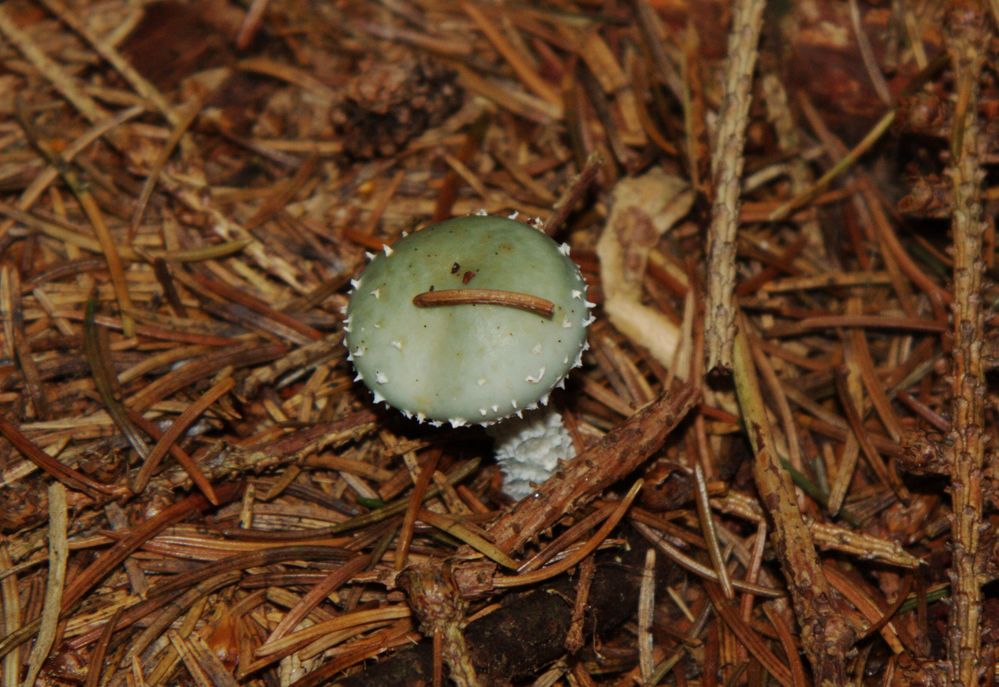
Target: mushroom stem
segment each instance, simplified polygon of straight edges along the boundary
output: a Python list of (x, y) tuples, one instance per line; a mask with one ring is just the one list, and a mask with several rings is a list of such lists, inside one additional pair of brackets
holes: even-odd
[(492, 289), (450, 289), (448, 290), (433, 290), (420, 293), (413, 298), (413, 304), (419, 307), (435, 307), (456, 305), (483, 304), (498, 305), (520, 309), (540, 315), (548, 319), (553, 318), (555, 305), (552, 301), (526, 293)]
[(495, 456), (504, 474), (503, 492), (515, 499), (525, 498), (535, 491), (535, 486), (544, 482), (554, 473), (560, 461), (574, 457), (575, 451), (570, 435), (564, 426), (561, 416), (551, 405), (526, 412), (522, 418), (509, 418), (487, 428), (487, 433), (494, 438), (495, 446)]

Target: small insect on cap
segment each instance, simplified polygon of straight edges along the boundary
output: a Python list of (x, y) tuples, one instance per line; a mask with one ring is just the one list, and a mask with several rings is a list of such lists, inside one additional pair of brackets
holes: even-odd
[(568, 258), (568, 245), (560, 246), (542, 232), (509, 218), (471, 215), (442, 222), (405, 237), (372, 258), (361, 277), (354, 281), (345, 324), (346, 344), (358, 376), (373, 393), (376, 402), (383, 401), (413, 418), (457, 426), (474, 423), (488, 424), (547, 402), (548, 395), (580, 361), (586, 343), (586, 328), (592, 320), (579, 268)]

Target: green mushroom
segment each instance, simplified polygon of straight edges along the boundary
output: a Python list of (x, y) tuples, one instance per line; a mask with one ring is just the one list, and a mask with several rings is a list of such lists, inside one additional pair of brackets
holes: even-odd
[(585, 300), (586, 285), (565, 244), (560, 246), (539, 230), (508, 218), (477, 215), (443, 221), (403, 238), (373, 257), (353, 286), (345, 320), (345, 343), (359, 379), (370, 389), (376, 402), (383, 402), (422, 422), (490, 425), (545, 405), (552, 390), (561, 386), (570, 370), (580, 364), (593, 305)]

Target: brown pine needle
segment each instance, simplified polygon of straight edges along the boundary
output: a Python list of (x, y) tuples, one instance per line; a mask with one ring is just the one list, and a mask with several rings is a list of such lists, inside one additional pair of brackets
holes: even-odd
[(410, 608), (401, 604), (392, 606), (354, 611), (299, 630), (271, 643), (266, 647), (261, 647), (257, 652), (258, 657), (265, 657), (282, 652), (291, 647), (304, 644), (314, 639), (338, 630), (371, 623), (410, 617), (411, 613)]
[(600, 528), (587, 542), (561, 561), (552, 565), (532, 572), (514, 576), (498, 576), (494, 578), (493, 583), (495, 588), (506, 588), (533, 584), (551, 578), (568, 570), (577, 564), (594, 551), (606, 539), (617, 524), (624, 516), (643, 485), (642, 479), (638, 479), (634, 484), (624, 498)]
[[(143, 490), (162, 459), (173, 445), (199, 416), (220, 398), (233, 389), (236, 381), (230, 377), (226, 377), (217, 383), (183, 411), (163, 434), (149, 453), (132, 482), (132, 488), (137, 494)], [(210, 490), (210, 498), (215, 496), (214, 490)], [(211, 502), (217, 505), (217, 497)]]
[(461, 5), (462, 10), (466, 13), (506, 60), (517, 75), (531, 91), (555, 108), (561, 108), (561, 98), (558, 90), (542, 78), (503, 34), (497, 22), (489, 17), (480, 9), (478, 5), (471, 2), (463, 1)]
[(120, 492), (119, 489), (99, 483), (78, 471), (64, 465), (59, 461), (48, 455), (15, 426), (4, 418), (0, 416), (0, 432), (18, 451), (39, 468), (72, 489), (80, 491), (97, 500), (103, 495), (109, 496)]
[[(869, 597), (862, 588), (858, 587), (857, 583), (831, 565), (827, 563), (824, 568), (831, 585), (857, 608), (864, 617), (872, 624), (878, 621), (883, 615), (883, 611), (874, 600)], [(896, 655), (906, 651), (900, 641), (895, 627), (889, 622), (884, 625), (880, 631), (885, 641)]]
[(91, 297), (87, 303), (83, 325), (84, 333), (84, 352), (97, 392), (113, 421), (139, 456), (144, 459), (148, 456), (150, 448), (128, 415), (125, 408), (116, 395), (117, 380), (115, 376), (112, 358), (106, 338), (98, 328), (95, 321), (96, 315), (96, 301)]
[(862, 140), (846, 154), (818, 180), (808, 189), (783, 204), (772, 212), (768, 218), (772, 221), (779, 221), (787, 217), (798, 208), (803, 206), (827, 188), (829, 184), (839, 176), (849, 170), (861, 155), (872, 147), (890, 127), (896, 116), (896, 111), (892, 110), (884, 114)]
[(748, 650), (783, 687), (792, 687), (791, 672), (770, 649), (754, 629), (749, 625), (743, 622), (733, 604), (725, 599), (720, 590), (715, 584), (709, 582), (705, 584), (712, 606), (726, 624)]
[(41, 132), (37, 130), (24, 98), (17, 97), (15, 101), (18, 120), (25, 134), (48, 160), (51, 165), (56, 168), (77, 199), (91, 225), (105, 259), (121, 312), (122, 329), (127, 337), (134, 337), (134, 322), (127, 313), (134, 308), (129, 291), (122, 260), (112, 235), (101, 210), (89, 188), (80, 178), (76, 172), (57, 150), (42, 140)]
[(49, 488), (49, 548), (48, 573), (40, 626), (30, 655), (27, 675), (23, 685), (34, 685), (56, 637), (64, 586), (69, 550), (67, 535), (67, 513), (66, 492), (62, 484), (55, 482)]
[(124, 607), (119, 607), (109, 621), (105, 623), (99, 639), (95, 646), (88, 666), (86, 678), (83, 687), (99, 687), (102, 675), (105, 668), (105, 659), (116, 624), (124, 611)]
[(474, 305), (478, 304), (497, 305), (519, 309), (534, 313), (549, 319), (553, 318), (555, 305), (552, 301), (526, 293), (491, 289), (448, 289), (423, 292), (413, 298), (413, 304), (419, 307), (439, 307), (459, 305)]
[(734, 591), (719, 544), (718, 537), (710, 507), (706, 481), (700, 461), (694, 459), (693, 464), (695, 502), (699, 520), (711, 561), (721, 587), (726, 599), (734, 599)]
[(518, 569), (518, 563), (490, 542), (462, 524), (458, 518), (424, 509), (420, 509), (416, 516), (416, 519), (454, 536), (488, 558), (505, 567), (514, 570)]
[(261, 644), (261, 648), (266, 647), (287, 635), (291, 631), (307, 616), (309, 612), (331, 593), (351, 579), (353, 575), (368, 565), (371, 560), (371, 556), (365, 554), (357, 556), (332, 571), (321, 581), (300, 598), (299, 604), (290, 610), (275, 627), (265, 641)]
[(130, 244), (137, 232), (155, 188), (157, 179), (169, 160), (175, 149), (201, 110), (202, 105), (200, 101), (196, 99), (189, 102), (175, 122), (170, 136), (152, 165), (134, 209), (128, 234)]
[[(193, 482), (212, 504), (219, 504), (218, 497), (209, 479), (189, 454), (173, 442), (169, 448), (170, 454), (174, 457), (184, 470), (191, 478)], [(140, 414), (129, 409), (125, 409), (131, 421), (156, 441), (162, 440), (163, 433), (156, 424), (148, 420)]]
[[(714, 582), (718, 581), (717, 574), (713, 568), (702, 564), (687, 556), (671, 544), (658, 532), (654, 528), (635, 518), (632, 523), (637, 530), (671, 560), (681, 567), (702, 578)], [(784, 596), (783, 591), (736, 579), (731, 581), (734, 588), (738, 591), (766, 598), (778, 598)]]
[(867, 432), (863, 425), (863, 419), (853, 401), (847, 387), (845, 370), (837, 370), (835, 375), (836, 387), (839, 393), (840, 402), (852, 431), (870, 466), (884, 485), (894, 490), (900, 499), (908, 501), (909, 495), (908, 491), (895, 474), (891, 474), (871, 441)]
[[(441, 451), (433, 451), (420, 469), (411, 492), (408, 498), (401, 531), (396, 545), (394, 567), (395, 571), (401, 571), (406, 565), (409, 550), (414, 534), (414, 528), (420, 510), (420, 506), (430, 487), (433, 473), (436, 469), (441, 455)], [(415, 456), (411, 457), (415, 466)]]

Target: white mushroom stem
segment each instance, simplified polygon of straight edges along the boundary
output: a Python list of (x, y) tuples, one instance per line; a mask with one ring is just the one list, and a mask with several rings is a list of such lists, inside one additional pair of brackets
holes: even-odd
[(558, 412), (550, 406), (526, 412), (522, 418), (512, 417), (489, 427), (487, 431), (495, 442), (495, 456), (505, 476), (503, 491), (514, 499), (520, 499), (528, 496), (555, 471), (559, 461), (571, 458), (575, 455), (574, 446)]

